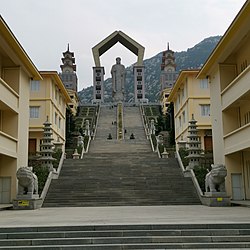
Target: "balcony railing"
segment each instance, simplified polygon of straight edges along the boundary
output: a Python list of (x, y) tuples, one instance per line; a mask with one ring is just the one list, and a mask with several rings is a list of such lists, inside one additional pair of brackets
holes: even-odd
[(0, 79), (0, 100), (14, 110), (17, 110), (18, 108), (19, 95), (1, 78)]
[(221, 93), (222, 99), (222, 108), (223, 110), (230, 106), (232, 104), (239, 99), (246, 93), (250, 91), (250, 83), (249, 85), (250, 79), (250, 64), (248, 67), (230, 83)]
[(17, 156), (17, 139), (1, 131), (0, 132), (0, 154), (2, 154), (10, 156), (16, 158)]
[(249, 138), (250, 132), (250, 123), (247, 124), (225, 135), (224, 138), (225, 153), (226, 155), (232, 153), (249, 148), (250, 150), (250, 136)]

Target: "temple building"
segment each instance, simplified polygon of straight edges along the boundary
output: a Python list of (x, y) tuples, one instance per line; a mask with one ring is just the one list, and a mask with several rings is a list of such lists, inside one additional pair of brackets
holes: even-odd
[(167, 99), (172, 88), (177, 78), (178, 74), (176, 71), (176, 67), (175, 60), (174, 51), (170, 50), (168, 42), (168, 47), (166, 51), (163, 51), (162, 57), (161, 72), (160, 80), (161, 88), (161, 96), (160, 100), (162, 108), (163, 113), (166, 114), (169, 103)]
[(74, 53), (69, 50), (69, 45), (68, 43), (67, 51), (63, 53), (63, 58), (61, 59), (63, 64), (60, 67), (62, 71), (59, 75), (63, 83), (69, 94), (72, 101), (69, 105), (74, 115), (75, 113), (76, 115), (78, 105), (79, 103), (79, 99), (77, 93), (77, 83), (78, 81), (76, 73), (76, 69)]

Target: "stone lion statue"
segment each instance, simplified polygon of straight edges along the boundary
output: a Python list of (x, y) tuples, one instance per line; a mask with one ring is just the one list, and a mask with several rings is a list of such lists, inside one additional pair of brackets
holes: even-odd
[(32, 196), (34, 194), (38, 195), (38, 180), (36, 175), (32, 172), (32, 168), (28, 167), (20, 167), (17, 171), (16, 176), (18, 180), (18, 195), (28, 195)]
[(210, 172), (206, 175), (205, 180), (205, 186), (206, 192), (210, 191), (211, 192), (225, 192), (225, 178), (227, 175), (227, 170), (224, 164), (212, 164), (211, 166), (212, 168)]

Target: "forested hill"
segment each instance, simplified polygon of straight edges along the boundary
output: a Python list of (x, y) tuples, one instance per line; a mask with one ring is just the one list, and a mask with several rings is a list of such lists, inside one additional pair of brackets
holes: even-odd
[[(217, 44), (221, 37), (222, 36), (214, 36), (205, 39), (193, 47), (181, 52), (175, 52), (176, 62), (178, 71), (185, 69), (200, 68), (204, 63), (210, 54)], [(150, 102), (159, 102), (160, 84), (160, 66), (162, 58), (162, 52), (159, 52), (158, 54), (151, 58), (144, 60), (145, 72), (145, 80), (146, 98), (148, 98)], [(125, 87), (126, 97), (126, 101), (129, 101), (134, 96), (134, 92), (133, 79), (133, 65), (126, 68), (126, 82)], [(91, 103), (93, 96), (93, 85), (84, 89), (78, 93), (80, 99), (82, 103)], [(104, 83), (105, 95), (105, 102), (111, 101), (112, 86), (111, 85), (111, 78), (107, 78)]]

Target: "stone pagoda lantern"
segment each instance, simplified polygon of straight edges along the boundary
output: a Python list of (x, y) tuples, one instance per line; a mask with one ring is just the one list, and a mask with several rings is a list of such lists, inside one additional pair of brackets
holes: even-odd
[(40, 146), (40, 152), (41, 156), (39, 160), (41, 161), (42, 166), (48, 168), (49, 171), (53, 171), (53, 161), (56, 159), (52, 157), (53, 151), (52, 147), (54, 146), (52, 142), (53, 141), (51, 128), (51, 124), (48, 120), (48, 116), (47, 119), (43, 124), (44, 126), (43, 130), (44, 129), (42, 141), (42, 143)]
[(192, 118), (189, 122), (188, 129), (188, 143), (187, 141), (188, 147), (188, 151), (189, 153), (187, 157), (185, 158), (189, 159), (189, 164), (187, 167), (188, 169), (192, 169), (195, 167), (193, 166), (199, 165), (200, 161), (200, 158), (202, 158), (201, 151), (201, 143), (198, 135), (197, 124), (196, 126), (197, 121), (194, 119), (194, 115), (192, 113)]

